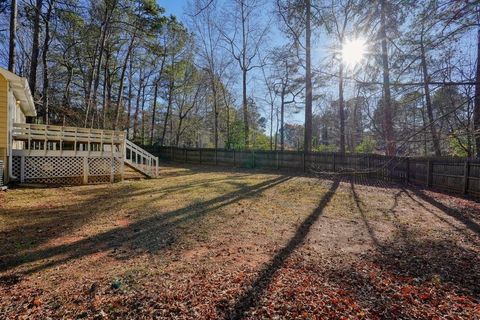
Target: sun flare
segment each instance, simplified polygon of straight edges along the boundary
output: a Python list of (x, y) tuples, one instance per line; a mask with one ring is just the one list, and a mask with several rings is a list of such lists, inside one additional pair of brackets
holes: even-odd
[(358, 39), (348, 40), (343, 44), (341, 52), (342, 58), (343, 63), (348, 66), (354, 66), (358, 64), (364, 58), (366, 51), (366, 41), (362, 38), (356, 38)]

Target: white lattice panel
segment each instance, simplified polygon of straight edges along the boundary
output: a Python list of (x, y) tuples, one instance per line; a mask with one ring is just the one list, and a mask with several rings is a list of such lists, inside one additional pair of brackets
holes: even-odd
[(121, 166), (121, 162), (117, 159), (113, 159), (113, 163), (112, 164), (112, 159), (108, 158), (88, 158), (88, 161), (89, 175), (95, 175), (93, 176), (104, 175), (110, 175), (112, 172), (112, 168), (114, 174), (120, 174)]
[(21, 171), (20, 165), (21, 167), (21, 161), (20, 157), (12, 157), (12, 172), (13, 176), (18, 177), (20, 176)]
[(25, 179), (40, 178), (74, 177), (83, 175), (83, 159), (80, 157), (42, 157), (36, 156), (34, 157), (25, 157), (24, 164), (25, 162), (25, 167), (24, 171)]
[[(20, 180), (23, 170), (23, 181), (30, 183), (55, 184), (66, 185), (88, 183), (107, 183), (111, 181), (113, 176), (113, 181), (120, 181), (122, 178), (122, 159), (114, 158), (112, 163), (112, 158), (100, 157), (84, 157), (62, 156), (22, 156), (14, 156), (12, 163), (13, 174)], [(24, 166), (22, 171), (22, 162)]]

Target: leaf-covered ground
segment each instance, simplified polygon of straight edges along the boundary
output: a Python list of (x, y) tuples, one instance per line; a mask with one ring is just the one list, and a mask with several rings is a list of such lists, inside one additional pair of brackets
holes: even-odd
[(480, 204), (431, 192), (383, 183), (332, 178), (297, 177), (254, 171), (223, 171), (205, 167), (174, 168), (164, 167), (160, 179), (123, 182), (119, 184), (41, 189), (13, 189), (0, 194), (0, 319), (92, 318), (101, 319), (136, 319), (165, 318), (194, 319), (238, 318), (361, 319), (401, 318), (426, 319), (480, 319)]

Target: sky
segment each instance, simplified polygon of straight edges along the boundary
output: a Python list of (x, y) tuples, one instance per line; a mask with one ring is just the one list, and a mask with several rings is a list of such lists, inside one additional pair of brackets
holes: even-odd
[(157, 0), (157, 3), (166, 10), (166, 15), (170, 15), (171, 14), (176, 16), (180, 21), (184, 21), (184, 8), (187, 2), (186, 0)]

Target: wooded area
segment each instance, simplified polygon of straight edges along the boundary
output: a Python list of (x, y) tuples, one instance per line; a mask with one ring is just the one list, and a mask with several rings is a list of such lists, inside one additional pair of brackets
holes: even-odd
[(33, 122), (105, 129), (126, 130), (129, 138), (142, 145), (278, 150), (328, 151), (344, 153), (367, 152), (405, 156), (480, 156), (480, 6), (477, 1), (434, 0), (411, 2), (395, 0), (274, 0), (191, 0), (186, 3), (184, 16), (180, 19), (171, 15), (162, 8), (162, 1), (144, 0), (61, 1), (57, 0), (2, 0), (0, 4), (0, 61), (12, 71), (28, 78), (39, 114)]

